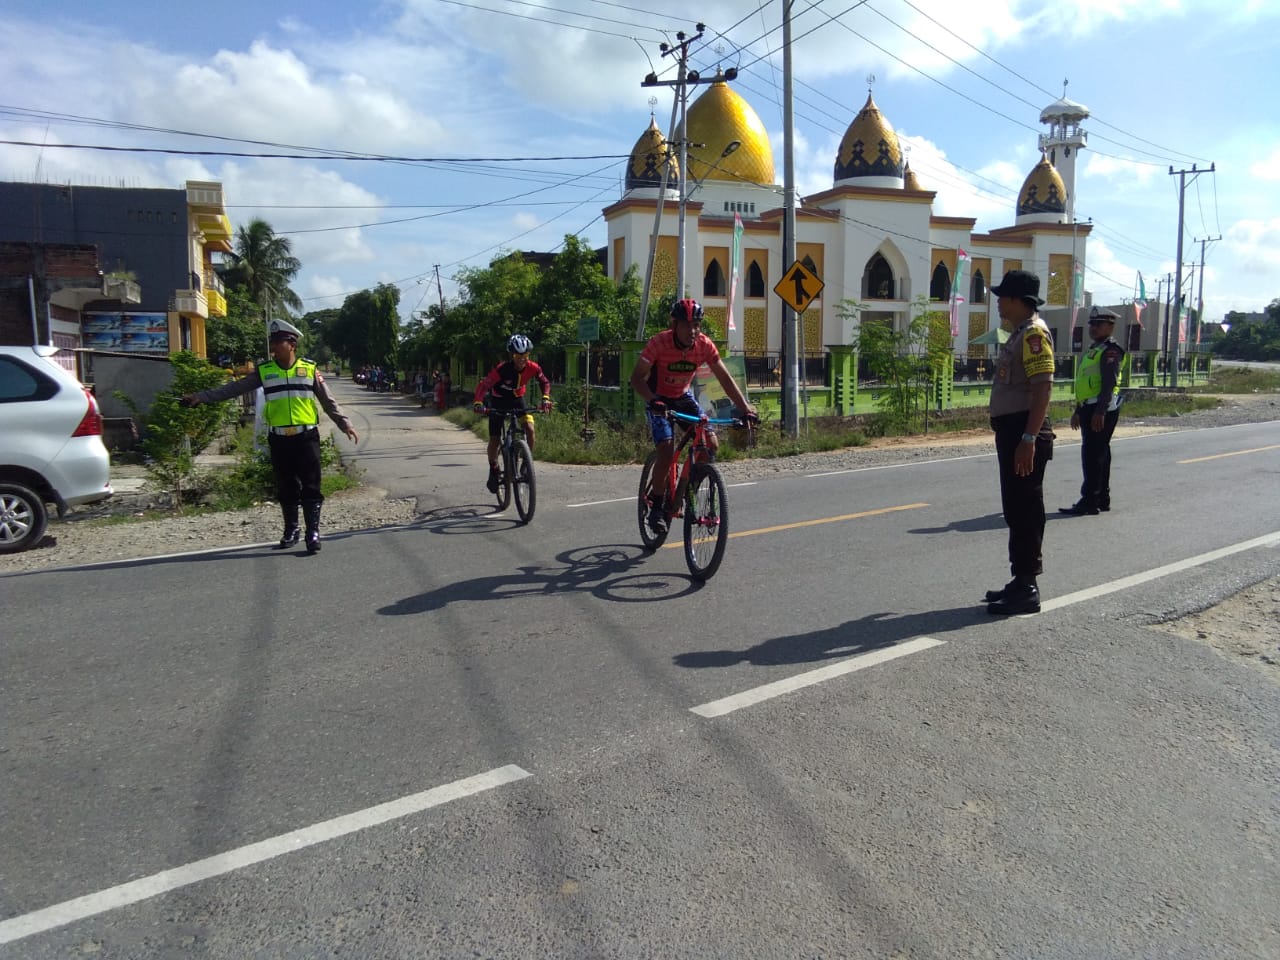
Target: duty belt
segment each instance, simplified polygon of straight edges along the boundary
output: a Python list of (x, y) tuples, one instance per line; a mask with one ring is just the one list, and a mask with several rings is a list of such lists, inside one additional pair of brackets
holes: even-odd
[(289, 426), (270, 426), (269, 432), (274, 435), (290, 437), (298, 435), (318, 429), (315, 425), (293, 425)]

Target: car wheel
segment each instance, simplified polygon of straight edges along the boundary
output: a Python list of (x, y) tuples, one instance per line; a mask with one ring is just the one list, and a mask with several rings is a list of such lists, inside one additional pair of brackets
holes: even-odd
[(43, 538), (47, 523), (47, 512), (42, 498), (25, 485), (9, 482), (0, 483), (0, 553), (16, 552), (36, 546)]

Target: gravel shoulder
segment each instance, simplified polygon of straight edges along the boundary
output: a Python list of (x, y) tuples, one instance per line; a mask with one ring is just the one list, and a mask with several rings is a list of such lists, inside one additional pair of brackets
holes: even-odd
[[(101, 505), (74, 511), (63, 521), (52, 519), (45, 540), (32, 550), (0, 557), (0, 575), (46, 570), (167, 555), (207, 549), (273, 543), (279, 536), (279, 507), (270, 502), (249, 509), (190, 517), (134, 518), (147, 498), (123, 495)], [(1211, 608), (1162, 625), (1162, 629), (1210, 644), (1226, 656), (1245, 659), (1280, 683), (1280, 644), (1275, 626), (1280, 620), (1280, 576), (1245, 590)], [(730, 481), (934, 459), (991, 452), (990, 431), (978, 430), (955, 434), (884, 439), (864, 447), (781, 459), (740, 461), (721, 465)], [(410, 523), (423, 517), (414, 498), (394, 499), (377, 487), (364, 486), (329, 496), (324, 507), (324, 531), (331, 533)], [(1280, 395), (1231, 396), (1217, 410), (1197, 412), (1180, 417), (1121, 422), (1116, 435), (1122, 437), (1189, 429), (1199, 429), (1280, 419)], [(635, 467), (573, 467), (574, 473), (586, 470), (631, 470)], [(1059, 436), (1069, 441), (1072, 432), (1064, 429)], [(117, 468), (112, 475), (124, 475), (130, 468)]]

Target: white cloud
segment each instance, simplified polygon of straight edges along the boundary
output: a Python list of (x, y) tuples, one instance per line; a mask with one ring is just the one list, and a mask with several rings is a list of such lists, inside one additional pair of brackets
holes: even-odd
[(1280, 146), (1274, 146), (1266, 157), (1251, 164), (1249, 168), (1250, 175), (1253, 179), (1265, 182), (1280, 182)]

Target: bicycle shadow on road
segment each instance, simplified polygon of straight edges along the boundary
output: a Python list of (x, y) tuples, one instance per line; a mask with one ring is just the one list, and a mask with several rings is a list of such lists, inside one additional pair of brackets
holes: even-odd
[[(633, 573), (650, 555), (639, 546), (632, 544), (606, 544), (565, 551), (555, 557), (562, 567), (529, 565), (516, 568), (516, 572), (452, 582), (438, 589), (410, 596), (379, 608), (376, 613), (387, 616), (414, 615), (438, 610), (451, 603), (514, 599), (556, 595), (573, 591), (588, 592), (602, 599), (618, 602), (656, 601), (675, 598), (696, 591), (701, 585), (689, 578), (662, 573), (640, 574)], [(670, 588), (672, 581), (684, 581), (675, 593)], [(645, 595), (639, 598), (629, 595), (638, 591)]]
[(673, 656), (674, 665), (694, 669), (732, 666), (743, 662), (758, 666), (771, 666), (841, 659), (891, 647), (910, 639), (959, 630), (991, 620), (981, 605), (898, 615), (888, 612), (872, 614), (823, 630), (773, 638), (745, 650), (690, 651)]

